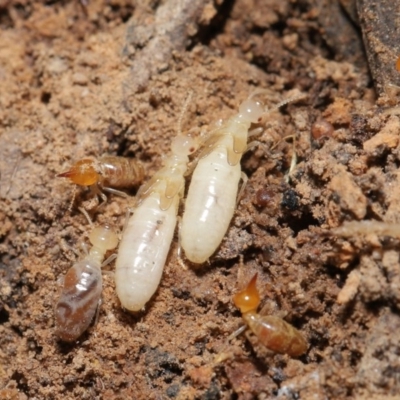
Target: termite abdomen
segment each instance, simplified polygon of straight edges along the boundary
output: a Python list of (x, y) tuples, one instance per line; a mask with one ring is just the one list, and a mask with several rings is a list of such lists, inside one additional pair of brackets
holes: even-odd
[(99, 306), (102, 292), (102, 280), (101, 267), (112, 260), (111, 256), (101, 265), (107, 251), (116, 248), (118, 244), (118, 235), (108, 226), (100, 226), (93, 228), (89, 236), (89, 240), (92, 246), (84, 258), (80, 261), (74, 264), (67, 272), (64, 278), (63, 287), (61, 294), (55, 308), (56, 328), (56, 334), (61, 340), (69, 342), (75, 341), (89, 326)]
[(56, 333), (59, 338), (64, 341), (71, 342), (77, 339), (89, 326), (96, 312), (102, 289), (102, 280), (100, 264), (93, 265), (93, 261), (83, 260), (76, 264), (65, 274), (63, 290), (55, 310), (57, 328)]
[(259, 342), (272, 351), (283, 354), (287, 354), (293, 357), (297, 357), (303, 354), (307, 351), (308, 346), (302, 334), (295, 328), (281, 318), (269, 315), (263, 316), (252, 312), (243, 314), (243, 319), (248, 325), (252, 332), (256, 335)]

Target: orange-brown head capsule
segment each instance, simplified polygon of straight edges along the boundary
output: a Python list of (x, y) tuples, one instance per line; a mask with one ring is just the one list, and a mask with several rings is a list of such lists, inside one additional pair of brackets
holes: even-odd
[(235, 304), (241, 311), (243, 319), (251, 330), (256, 336), (261, 344), (273, 351), (278, 353), (287, 354), (293, 357), (297, 357), (303, 354), (307, 351), (308, 346), (307, 342), (301, 333), (294, 327), (277, 316), (264, 316), (257, 313), (257, 308), (260, 303), (260, 296), (256, 286), (257, 274), (255, 274), (245, 289), (234, 296), (233, 300)]
[(57, 175), (57, 177), (62, 177), (70, 179), (74, 183), (78, 185), (85, 186), (90, 186), (95, 184), (99, 182), (100, 177), (95, 168), (93, 160), (88, 159), (84, 159), (77, 162), (67, 171), (63, 173)]
[(258, 274), (256, 273), (250, 281), (245, 289), (241, 291), (234, 295), (233, 300), (236, 307), (239, 308), (242, 313), (246, 313), (250, 311), (255, 311), (258, 307), (260, 303), (260, 296), (256, 284)]

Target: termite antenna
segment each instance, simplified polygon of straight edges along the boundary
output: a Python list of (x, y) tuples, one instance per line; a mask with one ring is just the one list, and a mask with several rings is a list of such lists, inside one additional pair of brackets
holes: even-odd
[(77, 186), (75, 184), (73, 188), (72, 196), (69, 207), (68, 208), (68, 213), (71, 213), (73, 206), (73, 204), (75, 200), (77, 190)]
[(186, 112), (190, 102), (193, 96), (193, 90), (189, 90), (188, 96), (187, 97), (184, 103), (177, 122), (177, 135), (180, 136), (182, 135), (182, 123), (184, 115)]
[(287, 104), (294, 102), (298, 100), (303, 99), (307, 97), (307, 94), (301, 93), (300, 94), (290, 97), (287, 99), (280, 102), (276, 105), (272, 107), (269, 111), (270, 112), (272, 112), (279, 109)]

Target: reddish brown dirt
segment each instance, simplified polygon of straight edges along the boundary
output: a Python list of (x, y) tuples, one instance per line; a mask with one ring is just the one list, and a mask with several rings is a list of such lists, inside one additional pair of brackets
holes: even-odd
[[(0, 399), (296, 399), (394, 399), (399, 392), (400, 294), (398, 239), (373, 235), (339, 239), (329, 232), (346, 221), (369, 219), (399, 223), (400, 159), (398, 109), (390, 109), (381, 97), (378, 107), (359, 32), (335, 2), (311, 0), (166, 1), (162, 2), (90, 1), (35, 2), (0, 1)], [(239, 104), (256, 88), (267, 88), (272, 92), (264, 99), (271, 107), (296, 88), (309, 96), (269, 115), (259, 140), (265, 145), (246, 153), (241, 165), (249, 180), (223, 244), (207, 265), (183, 269), (177, 258), (178, 240), (172, 246), (160, 288), (143, 314), (133, 316), (119, 307), (112, 274), (104, 274), (103, 302), (97, 323), (74, 344), (61, 343), (55, 336), (54, 307), (59, 289), (57, 281), (77, 259), (73, 251), (90, 228), (76, 207), (68, 214), (73, 187), (54, 176), (82, 157), (109, 154), (134, 157), (145, 165), (148, 177), (157, 170), (177, 129), (178, 118), (189, 89), (195, 90), (182, 127), (197, 134), (236, 112)], [(227, 338), (242, 322), (231, 295), (250, 278), (257, 271), (265, 310), (283, 317), (306, 335), (310, 350), (298, 359), (269, 353), (250, 335), (242, 335), (227, 343)], [(105, 207), (91, 212), (96, 223), (110, 223), (121, 230), (130, 201), (111, 195)], [(286, 180), (293, 150), (291, 142), (279, 139), (296, 134), (297, 165)], [(75, 205), (86, 199), (82, 189)]]

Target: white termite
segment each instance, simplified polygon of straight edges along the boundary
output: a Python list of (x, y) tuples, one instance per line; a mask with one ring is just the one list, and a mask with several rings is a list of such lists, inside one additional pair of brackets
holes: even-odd
[[(202, 146), (198, 162), (194, 170), (185, 203), (185, 208), (182, 220), (181, 232), (181, 245), (188, 260), (197, 264), (204, 263), (216, 251), (227, 231), (236, 207), (239, 183), (241, 176), (246, 182), (247, 178), (241, 171), (240, 160), (248, 146), (247, 142), (250, 135), (259, 133), (263, 130), (259, 128), (249, 132), (251, 125), (255, 123), (260, 123), (270, 110), (265, 109), (261, 102), (254, 100), (254, 96), (263, 92), (263, 90), (256, 90), (245, 101), (240, 104), (238, 113), (226, 121), (218, 128), (209, 135)], [(274, 109), (278, 108), (303, 96), (298, 96), (277, 104)]]
[[(196, 151), (195, 139), (179, 133), (172, 141), (171, 148), (171, 154), (165, 159), (163, 167), (153, 176), (151, 180), (140, 188), (137, 196), (138, 200), (132, 216), (128, 220), (124, 230), (119, 248), (116, 264), (115, 280), (117, 294), (123, 307), (130, 311), (140, 311), (155, 293), (159, 285), (166, 260), (170, 248), (177, 222), (177, 215), (180, 201), (184, 194), (185, 182), (184, 176), (186, 172), (190, 154)], [(190, 98), (186, 101), (185, 109)]]
[(102, 264), (106, 252), (116, 248), (118, 244), (118, 235), (108, 226), (99, 226), (93, 228), (89, 236), (89, 240), (92, 246), (86, 256), (71, 267), (66, 274), (63, 280), (63, 286), (60, 297), (55, 307), (56, 329), (56, 333), (59, 338), (64, 341), (71, 342), (77, 340), (89, 326), (98, 308), (101, 297), (102, 289), (102, 280), (101, 267), (111, 261), (111, 257)]

